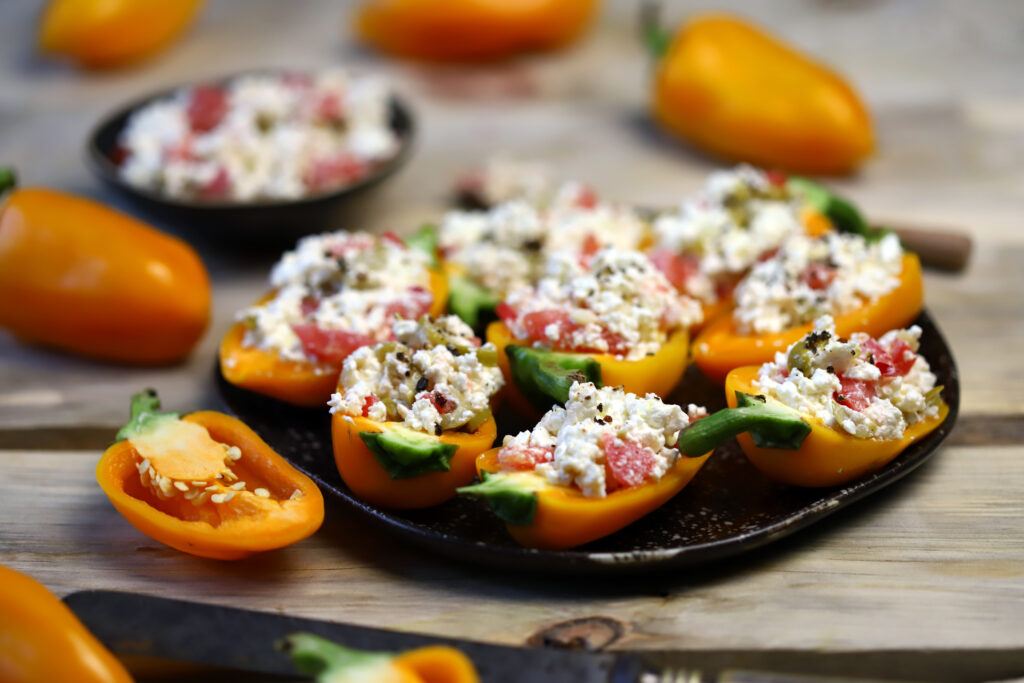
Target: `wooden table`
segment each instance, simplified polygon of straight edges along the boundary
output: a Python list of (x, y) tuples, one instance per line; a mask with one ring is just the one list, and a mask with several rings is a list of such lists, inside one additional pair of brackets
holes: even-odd
[[(847, 72), (870, 100), (879, 131), (880, 152), (858, 176), (835, 182), (876, 219), (968, 230), (976, 249), (966, 273), (926, 275), (926, 303), (948, 336), (962, 372), (963, 403), (960, 426), (935, 459), (905, 482), (771, 548), (700, 570), (611, 581), (560, 577), (501, 575), (431, 556), (363, 529), (346, 510), (330, 505), (324, 529), (298, 546), (237, 563), (205, 561), (168, 550), (135, 531), (111, 507), (92, 478), (98, 453), (127, 414), (127, 396), (140, 387), (156, 386), (173, 408), (224, 408), (211, 381), (215, 346), (237, 309), (260, 294), (272, 256), (231, 253), (199, 243), (215, 284), (215, 316), (209, 332), (189, 362), (167, 369), (126, 369), (24, 347), (0, 332), (0, 563), (27, 572), (61, 595), (86, 588), (116, 588), (386, 627), (516, 644), (569, 619), (602, 616), (623, 629), (610, 647), (685, 650), (705, 666), (737, 665), (958, 680), (1024, 676), (1024, 269), (1024, 79), (1020, 78), (1022, 5), (992, 2), (832, 4), (794, 1), (746, 8), (775, 30)], [(496, 150), (549, 159), (560, 174), (589, 181), (605, 194), (648, 204), (669, 204), (695, 189), (715, 163), (669, 142), (650, 127), (644, 113), (646, 66), (634, 40), (630, 0), (610, 4), (596, 33), (573, 51), (487, 70), (433, 69), (389, 62), (352, 46), (335, 3), (213, 2), (199, 26), (173, 51), (137, 69), (93, 76), (30, 58), (33, 3), (5, 3), (0, 9), (0, 159), (16, 164), (27, 183), (58, 187), (121, 204), (90, 178), (80, 158), (84, 135), (102, 113), (126, 99), (164, 85), (259, 65), (315, 66), (343, 61), (390, 75), (415, 103), (421, 126), (415, 158), (351, 227), (408, 231), (441, 212), (449, 181), (456, 173)], [(911, 655), (934, 653), (924, 664)]]

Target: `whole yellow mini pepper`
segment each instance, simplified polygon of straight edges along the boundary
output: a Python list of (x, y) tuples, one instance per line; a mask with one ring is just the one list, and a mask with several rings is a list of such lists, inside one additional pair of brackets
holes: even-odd
[(647, 29), (649, 41), (658, 58), (651, 105), (654, 117), (666, 130), (706, 151), (728, 159), (799, 172), (818, 174), (842, 174), (854, 170), (874, 149), (874, 137), (870, 114), (858, 95), (839, 75), (742, 19), (728, 14), (701, 14), (690, 19), (671, 38), (651, 21)]
[(39, 27), (38, 44), (43, 52), (68, 57), (85, 67), (100, 69), (121, 66), (147, 57), (163, 49), (187, 29), (202, 8), (203, 0), (51, 0), (44, 11)]
[(120, 662), (90, 633), (69, 608), (39, 582), (14, 570), (0, 566), (0, 681), (7, 683), (38, 683), (44, 681), (73, 681), (77, 683), (130, 683), (132, 678)]

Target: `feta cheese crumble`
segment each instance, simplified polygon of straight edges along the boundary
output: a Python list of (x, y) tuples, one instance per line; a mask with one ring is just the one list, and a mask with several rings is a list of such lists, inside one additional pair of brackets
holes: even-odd
[(800, 219), (801, 201), (790, 193), (783, 183), (773, 179), (768, 173), (742, 164), (733, 169), (715, 172), (710, 175), (702, 192), (695, 198), (684, 201), (677, 211), (660, 215), (653, 222), (654, 243), (651, 254), (663, 254), (654, 258), (655, 262), (668, 261), (668, 255), (686, 255), (693, 264), (672, 281), (679, 289), (710, 303), (719, 299), (721, 289), (727, 289), (741, 275), (767, 253), (777, 248), (790, 236), (802, 233), (803, 227)]
[(848, 339), (837, 338), (832, 318), (824, 315), (815, 322), (815, 330), (760, 368), (756, 385), (768, 398), (780, 402), (833, 428), (864, 439), (889, 440), (901, 438), (908, 425), (937, 417), (939, 411), (941, 387), (936, 387), (936, 378), (925, 359), (917, 353), (921, 331), (920, 327), (890, 331), (877, 340), (864, 333), (855, 333)]
[(744, 334), (764, 334), (775, 333), (810, 322), (824, 314), (836, 316), (850, 312), (891, 291), (899, 285), (902, 266), (903, 251), (896, 235), (890, 234), (875, 242), (869, 242), (859, 235), (846, 233), (832, 233), (816, 239), (801, 235), (792, 236), (784, 243), (775, 256), (755, 265), (736, 287), (734, 294), (736, 304), (733, 314), (737, 329)]
[(556, 406), (543, 416), (534, 429), (505, 437), (497, 460), (504, 471), (533, 471), (555, 485), (576, 487), (586, 497), (603, 497), (616, 489), (633, 487), (660, 480), (681, 457), (675, 447), (680, 433), (691, 421), (707, 415), (706, 410), (691, 404), (685, 413), (680, 406), (664, 403), (654, 393), (641, 398), (618, 387), (597, 388), (591, 383), (576, 383), (571, 388), (566, 407)]
[(390, 125), (390, 91), (379, 78), (354, 76), (336, 68), (309, 75), (298, 73), (241, 75), (224, 85), (207, 85), (183, 89), (139, 109), (129, 119), (119, 139), (120, 151), (126, 155), (119, 174), (130, 184), (156, 190), (173, 197), (246, 201), (257, 199), (293, 199), (353, 183), (368, 174), (375, 165), (392, 158), (400, 144)]
[(273, 291), (271, 298), (239, 312), (235, 317), (248, 327), (242, 344), (274, 352), (285, 361), (339, 361), (355, 348), (390, 338), (393, 318), (397, 315), (414, 319), (428, 312), (433, 302), (427, 256), (420, 250), (409, 248), (394, 235), (377, 236), (366, 233), (336, 232), (302, 238), (294, 250), (285, 253), (272, 270), (270, 280)]
[(534, 345), (558, 350), (606, 353), (631, 361), (656, 353), (664, 344), (672, 331), (701, 321), (701, 308), (695, 300), (679, 294), (645, 256), (639, 252), (605, 248), (597, 253), (587, 266), (582, 264), (577, 253), (563, 251), (554, 253), (549, 257), (545, 274), (535, 286), (513, 290), (497, 311), (515, 338), (534, 341)]
[(480, 345), (472, 330), (455, 315), (432, 320), (424, 315), (420, 320), (396, 320), (392, 328), (395, 341), (359, 348), (345, 359), (339, 382), (339, 389), (329, 400), (330, 413), (366, 417), (378, 421), (400, 421), (410, 429), (438, 435), (444, 431), (461, 428), (475, 430), (490, 414), (490, 400), (503, 384), (502, 372), (497, 366), (497, 352), (493, 344)]

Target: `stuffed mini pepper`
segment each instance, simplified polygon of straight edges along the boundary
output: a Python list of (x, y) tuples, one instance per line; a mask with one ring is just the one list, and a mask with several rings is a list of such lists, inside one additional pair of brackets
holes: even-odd
[[(579, 183), (569, 182), (550, 192), (537, 191), (528, 193), (526, 188), (505, 189), (510, 198), (484, 210), (448, 212), (440, 226), (439, 242), (449, 286), (449, 309), (475, 328), (494, 316), (495, 307), (514, 289), (535, 284), (543, 275), (547, 258), (553, 251), (568, 250), (578, 253), (582, 259), (590, 259), (600, 247), (609, 246), (625, 250), (638, 249), (648, 237), (648, 225), (632, 208), (599, 200), (593, 191)], [(501, 187), (491, 191), (501, 194)]]
[(486, 499), (495, 513), (505, 522), (511, 535), (524, 546), (548, 549), (567, 549), (607, 536), (655, 510), (682, 490), (700, 469), (717, 443), (745, 429), (756, 431), (759, 441), (787, 449), (798, 447), (809, 428), (793, 411), (755, 404), (708, 415), (705, 409), (691, 404), (685, 412), (679, 405), (667, 404), (651, 393), (643, 397), (612, 387), (599, 388), (590, 383), (574, 383), (565, 406), (555, 406), (544, 415), (533, 430), (506, 437), (502, 446), (481, 455), (476, 462), (482, 482), (459, 491)]
[(132, 396), (131, 420), (117, 435), (117, 440), (104, 452), (96, 468), (97, 481), (117, 510), (135, 527), (154, 539), (186, 553), (216, 559), (238, 559), (257, 552), (283, 547), (308, 537), (320, 527), (324, 517), (324, 503), (320, 491), (312, 481), (275, 452), (249, 427), (235, 418), (218, 412), (202, 411), (184, 415), (158, 412), (161, 404), (152, 390)]
[(256, 304), (237, 313), (237, 321), (220, 344), (220, 366), (223, 375), (231, 384), (300, 406), (320, 406), (327, 401), (336, 385), (342, 362), (355, 349), (389, 339), (394, 316), (415, 319), (424, 314), (439, 314), (444, 308), (448, 290), (442, 275), (430, 267), (433, 254), (409, 246), (392, 234), (377, 236), (364, 233), (337, 232), (304, 238), (274, 266), (270, 279), (272, 291)]
[(741, 446), (756, 467), (773, 479), (801, 486), (830, 486), (845, 483), (886, 465), (914, 441), (928, 434), (943, 422), (949, 411), (927, 361), (917, 353), (921, 329), (917, 326), (889, 331), (876, 340), (866, 333), (853, 333), (848, 338), (840, 337), (831, 317), (823, 316), (813, 331), (761, 366), (740, 367), (730, 372), (725, 383), (729, 405), (735, 405), (736, 392), (755, 394), (769, 405), (784, 406), (797, 411), (811, 426), (811, 432), (798, 451), (785, 451), (757, 446), (746, 434), (737, 437)]
[(436, 319), (400, 320), (393, 323), (394, 341), (361, 348), (345, 360), (336, 392), (330, 399), (335, 460), (342, 479), (355, 494), (373, 504), (396, 509), (422, 508), (438, 504), (454, 496), (455, 490), (473, 480), (475, 457), (492, 446), (498, 431), (491, 411), (492, 399), (504, 383), (493, 344), (481, 345), (469, 327), (454, 315)]
[(742, 165), (732, 169), (713, 172), (698, 196), (683, 202), (679, 209), (661, 214), (653, 222), (653, 244), (647, 255), (679, 291), (698, 299), (703, 306), (705, 323), (727, 310), (732, 300), (732, 292), (738, 281), (757, 262), (773, 254), (788, 237), (803, 233), (818, 237), (833, 229), (833, 224), (826, 212), (831, 205), (820, 201), (810, 201), (800, 179), (788, 178), (785, 174)]
[(889, 233), (877, 239), (851, 233), (834, 232), (816, 239), (800, 235), (789, 238), (776, 255), (755, 265), (734, 290), (734, 309), (707, 325), (694, 342), (694, 360), (705, 374), (720, 383), (732, 368), (766, 362), (811, 331), (815, 319), (823, 315), (833, 315), (837, 333), (847, 337), (857, 331), (875, 335), (909, 324), (920, 312), (923, 302), (923, 287), (920, 264), (915, 254), (904, 252), (896, 236)]
[(679, 383), (687, 364), (688, 328), (702, 319), (699, 303), (678, 293), (642, 253), (606, 247), (585, 263), (574, 252), (555, 252), (548, 261), (546, 274), (535, 287), (515, 289), (497, 309), (502, 321), (489, 325), (486, 338), (495, 344), (508, 386), (506, 394), (513, 406), (526, 414), (539, 414), (555, 403), (564, 403), (572, 381), (589, 381), (599, 385), (624, 386), (628, 392), (665, 396)]

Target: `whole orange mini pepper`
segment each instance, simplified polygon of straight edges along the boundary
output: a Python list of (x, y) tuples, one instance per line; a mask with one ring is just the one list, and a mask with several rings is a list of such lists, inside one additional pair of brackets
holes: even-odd
[(344, 681), (371, 683), (478, 683), (479, 679), (472, 661), (460, 651), (451, 647), (438, 645), (421, 647), (398, 654), (354, 650), (309, 633), (295, 633), (278, 642), (278, 648), (288, 653), (301, 673), (312, 676), (320, 683)]
[(494, 344), (498, 351), (498, 362), (506, 379), (502, 395), (516, 410), (525, 415), (538, 415), (554, 403), (564, 403), (573, 381), (592, 381), (598, 386), (623, 386), (626, 391), (642, 396), (651, 393), (664, 397), (677, 385), (685, 372), (689, 339), (687, 330), (681, 328), (671, 333), (663, 346), (653, 355), (634, 361), (627, 361), (608, 354), (567, 353), (534, 349), (529, 341), (515, 339), (504, 322), (496, 321), (489, 325), (486, 332), (486, 340)]
[(44, 681), (73, 681), (77, 683), (131, 683), (132, 678), (122, 664), (90, 633), (69, 608), (39, 582), (19, 572), (0, 566), (0, 681), (7, 683), (36, 683)]
[(297, 470), (267, 445), (252, 429), (234, 417), (211, 411), (195, 412), (179, 418), (177, 413), (160, 413), (157, 395), (152, 390), (132, 396), (131, 421), (118, 434), (118, 440), (104, 452), (96, 469), (97, 481), (116, 509), (139, 531), (173, 548), (202, 557), (229, 560), (290, 545), (311, 535), (320, 527), (324, 517), (324, 499), (313, 481)]
[[(777, 351), (783, 351), (814, 329), (813, 322), (773, 334), (742, 334), (738, 331), (732, 314), (725, 314), (712, 321), (696, 338), (693, 345), (693, 360), (706, 376), (719, 383), (724, 382), (728, 373), (735, 368), (750, 365), (759, 365), (772, 359)], [(864, 332), (872, 336), (879, 336), (890, 330), (904, 327), (917, 317), (923, 306), (923, 283), (920, 263), (916, 254), (904, 253), (898, 287), (848, 313), (835, 316), (835, 329), (839, 336), (848, 336), (855, 332)]]
[[(834, 486), (852, 481), (889, 463), (915, 441), (930, 433), (944, 421), (949, 411), (948, 404), (941, 402), (937, 417), (909, 425), (901, 438), (888, 440), (863, 439), (829, 427), (812, 415), (801, 416), (810, 425), (810, 432), (797, 450), (787, 450), (756, 445), (750, 434), (738, 434), (737, 440), (752, 464), (771, 479), (799, 486), (816, 487)], [(733, 369), (726, 378), (726, 396), (730, 407), (737, 406), (737, 394), (758, 394), (755, 384), (760, 366), (747, 366)]]
[[(497, 435), (497, 426), (493, 417), (489, 417), (472, 432), (449, 430), (436, 436), (405, 429), (399, 423), (375, 421), (367, 418), (336, 413), (332, 418), (332, 437), (336, 466), (346, 485), (359, 497), (373, 504), (392, 509), (419, 509), (439, 504), (454, 497), (458, 487), (469, 484), (475, 476), (474, 463), (478, 455), (492, 446)], [(402, 448), (411, 440), (413, 448)], [(393, 436), (398, 447), (388, 442)]]
[(44, 11), (39, 27), (38, 44), (43, 52), (68, 57), (85, 67), (94, 68), (115, 67), (134, 62), (158, 52), (173, 41), (189, 27), (203, 6), (203, 0), (51, 0)]
[(526, 547), (554, 550), (568, 549), (599, 539), (623, 528), (658, 508), (680, 492), (693, 478), (720, 442), (743, 431), (752, 431), (757, 437), (781, 448), (796, 449), (806, 436), (810, 427), (792, 411), (761, 405), (749, 407), (726, 409), (696, 420), (681, 432), (675, 446), (682, 455), (660, 479), (631, 487), (617, 489), (601, 497), (587, 497), (576, 487), (553, 484), (535, 470), (501, 471), (498, 455), (501, 448), (489, 450), (478, 458), (476, 464), (481, 483), (459, 489), (460, 493), (484, 498), (515, 540)]
[(569, 43), (579, 36), (589, 23), (598, 5), (598, 0), (532, 0), (528, 2), (510, 2), (499, 0), (447, 0), (441, 3), (430, 0), (369, 0), (359, 9), (356, 20), (356, 32), (365, 41), (386, 52), (403, 57), (431, 61), (462, 61), (495, 60), (525, 52), (554, 49)]
[(665, 35), (652, 19), (646, 33), (658, 58), (652, 100), (653, 115), (666, 130), (706, 151), (733, 160), (745, 161), (764, 166), (814, 174), (840, 174), (852, 171), (873, 151), (874, 139), (870, 115), (858, 95), (839, 75), (738, 17), (725, 14), (695, 15), (672, 37)]
[[(159, 364), (177, 361), (187, 355), (204, 333), (210, 317), (211, 294), (208, 275), (196, 252), (183, 242), (91, 200), (45, 189), (27, 188), (11, 191), (0, 211), (0, 325), (25, 342), (35, 343), (105, 360), (137, 364)], [(13, 173), (0, 171), (0, 192), (14, 185)]]

